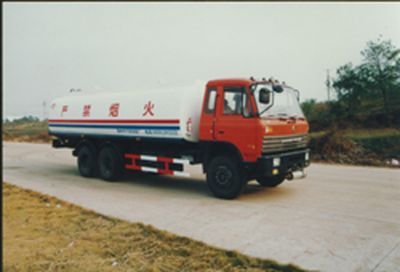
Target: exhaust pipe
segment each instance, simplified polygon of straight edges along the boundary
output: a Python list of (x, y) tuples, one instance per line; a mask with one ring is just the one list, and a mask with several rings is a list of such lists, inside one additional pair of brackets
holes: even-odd
[(305, 178), (306, 176), (306, 174), (303, 169), (295, 171), (294, 171), (287, 173), (286, 178), (287, 180), (300, 179)]

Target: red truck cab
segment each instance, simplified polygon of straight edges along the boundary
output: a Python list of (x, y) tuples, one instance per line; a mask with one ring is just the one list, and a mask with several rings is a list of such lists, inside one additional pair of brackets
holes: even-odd
[(247, 179), (256, 178), (261, 185), (268, 186), (275, 186), (279, 184), (286, 178), (290, 178), (294, 171), (301, 170), (309, 164), (309, 151), (306, 144), (309, 127), (300, 107), (298, 91), (284, 84), (279, 84), (271, 80), (258, 81), (251, 79), (222, 79), (209, 81), (206, 87), (200, 126), (200, 141), (224, 143), (237, 153), (238, 159), (245, 169)]

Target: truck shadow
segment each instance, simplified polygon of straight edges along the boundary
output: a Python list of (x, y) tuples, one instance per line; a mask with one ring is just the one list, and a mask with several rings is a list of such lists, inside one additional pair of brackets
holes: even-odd
[[(180, 177), (166, 176), (154, 174), (140, 173), (131, 173), (133, 172), (126, 174), (121, 182), (133, 184), (148, 188), (155, 187), (161, 188), (167, 192), (176, 191), (180, 191), (186, 194), (196, 195), (209, 198), (210, 197), (215, 198), (209, 190), (204, 178), (200, 177), (182, 178)], [(293, 189), (288, 186), (282, 185), (282, 187), (272, 188), (268, 188), (262, 187), (253, 182), (246, 185), (241, 195), (235, 200), (240, 201), (269, 201), (275, 199), (279, 199), (295, 192)]]
[[(169, 176), (154, 174), (139, 172), (127, 172), (118, 183), (123, 183), (132, 186), (139, 186), (146, 189), (156, 188), (161, 189), (167, 194), (173, 194), (175, 198), (178, 193), (183, 193), (183, 196), (201, 197), (215, 199), (211, 192), (209, 190), (204, 177), (197, 177), (185, 178), (173, 176)], [(289, 195), (295, 193), (296, 190), (289, 186), (285, 182), (280, 186), (276, 188), (265, 188), (260, 186), (253, 181), (246, 185), (241, 195), (234, 201), (255, 202), (260, 202), (271, 201), (289, 197)], [(68, 168), (62, 167), (57, 167), (51, 170), (55, 173), (71, 176), (81, 177), (75, 167)], [(97, 177), (89, 180), (101, 183), (109, 183)], [(85, 177), (84, 180), (88, 180)], [(159, 192), (159, 190), (154, 191)]]
[(296, 190), (290, 186), (286, 186), (285, 182), (278, 187), (273, 188), (263, 187), (260, 186), (254, 182), (250, 182), (244, 189), (242, 194), (239, 199), (243, 201), (256, 202), (274, 201), (290, 197), (290, 195), (296, 193)]
[(124, 178), (119, 182), (129, 183), (142, 186), (140, 187), (156, 187), (161, 188), (169, 192), (174, 191), (184, 191), (185, 193), (201, 195), (202, 196), (210, 197), (213, 195), (209, 191), (206, 184), (203, 179), (199, 178), (187, 178), (168, 176), (146, 173), (137, 173), (131, 172), (124, 175)]

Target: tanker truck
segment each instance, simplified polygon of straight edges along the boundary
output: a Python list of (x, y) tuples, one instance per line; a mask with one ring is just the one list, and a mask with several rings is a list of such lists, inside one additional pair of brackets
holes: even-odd
[(116, 181), (128, 170), (180, 176), (189, 176), (185, 170), (188, 165), (201, 164), (206, 177), (208, 188), (217, 198), (232, 199), (239, 196), (247, 182), (255, 179), (262, 187), (276, 187), (286, 179), (293, 179), (293, 174), (304, 173), (303, 169), (309, 165), (309, 150), (307, 146), (307, 135), (309, 127), (299, 105), (299, 90), (273, 80), (257, 80), (253, 78), (214, 79), (188, 87), (165, 88), (143, 91), (97, 93), (93, 94), (75, 93), (56, 99), (50, 104), (48, 126), (49, 133), (53, 139), (52, 144), (53, 148), (72, 148), (80, 174), (84, 177), (99, 177), (107, 181)]

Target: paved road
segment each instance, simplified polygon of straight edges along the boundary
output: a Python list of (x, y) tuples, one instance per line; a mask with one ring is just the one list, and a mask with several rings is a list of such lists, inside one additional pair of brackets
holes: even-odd
[(86, 179), (79, 176), (70, 150), (53, 150), (49, 145), (17, 143), (3, 143), (3, 181), (46, 193), (91, 209), (103, 214), (135, 222), (142, 222), (181, 235), (187, 236), (220, 247), (237, 250), (250, 255), (265, 258), (271, 258), (283, 263), (295, 263), (305, 268), (326, 271), (400, 271), (400, 170), (366, 167), (335, 166), (331, 165), (315, 164), (308, 168), (308, 178), (284, 183), (279, 187), (272, 189), (264, 189), (251, 182), (239, 199), (232, 201), (214, 199), (208, 191), (199, 167), (192, 167), (193, 178), (188, 179), (171, 177), (134, 175), (120, 182), (110, 183), (97, 179)]

